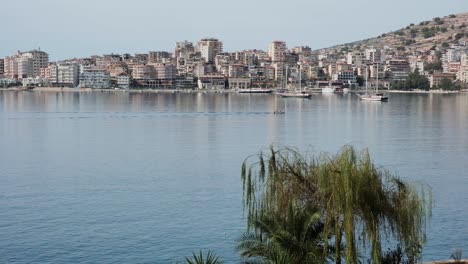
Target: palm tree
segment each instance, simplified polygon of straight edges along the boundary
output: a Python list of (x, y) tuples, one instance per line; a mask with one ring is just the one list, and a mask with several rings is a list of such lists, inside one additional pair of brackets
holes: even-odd
[(242, 235), (238, 242), (236, 250), (239, 252), (245, 263), (265, 263), (278, 264), (285, 263), (292, 264), (315, 263), (322, 263), (323, 240), (322, 236), (323, 232), (323, 224), (320, 220), (320, 216), (317, 211), (309, 210), (300, 210), (291, 207), (288, 211), (288, 217), (283, 219), (280, 214), (264, 215), (255, 221), (253, 228)]
[(201, 250), (198, 255), (194, 253), (192, 253), (192, 258), (188, 259), (190, 258), (185, 257), (186, 261), (187, 264), (222, 264), (222, 262), (219, 258), (219, 257), (214, 254), (214, 252), (210, 251), (209, 250), (205, 258)]
[[(258, 161), (251, 162), (251, 157), (244, 162), (242, 168), (242, 175), (244, 195), (244, 205), (247, 212), (249, 227), (253, 227), (266, 216), (273, 214), (287, 220), (289, 207), (307, 212), (311, 208), (318, 208), (323, 224), (323, 245), (322, 262), (330, 257), (329, 242), (334, 242), (334, 261), (339, 264), (343, 254), (348, 264), (359, 263), (358, 252), (367, 245), (371, 246), (371, 259), (373, 263), (381, 263), (381, 242), (383, 238), (393, 239), (406, 248), (412, 247), (416, 244), (420, 245), (424, 242), (426, 221), (430, 216), (431, 203), (430, 196), (426, 194), (424, 186), (419, 190), (385, 170), (376, 166), (371, 160), (369, 153), (365, 150), (359, 153), (349, 146), (345, 146), (336, 156), (322, 154), (317, 158), (308, 159), (295, 150), (287, 148), (277, 150), (271, 149), (268, 155), (260, 153)], [(297, 251), (287, 251), (300, 258)], [(344, 240), (347, 246), (342, 246)]]

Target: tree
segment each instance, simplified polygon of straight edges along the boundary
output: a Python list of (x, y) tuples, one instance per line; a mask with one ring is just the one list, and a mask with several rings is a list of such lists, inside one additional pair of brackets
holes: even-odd
[(359, 86), (363, 86), (365, 81), (363, 77), (361, 76), (356, 76), (356, 82), (357, 82)]
[(444, 90), (459, 90), (460, 88), (459, 86), (454, 83), (448, 78), (443, 78), (440, 82), (438, 86), (440, 88)]
[(442, 62), (440, 61), (436, 61), (438, 62), (429, 63), (424, 66), (424, 70), (432, 72), (436, 70), (441, 70), (443, 69), (442, 64)]
[(201, 250), (198, 255), (194, 253), (192, 253), (192, 258), (185, 258), (187, 264), (222, 264), (222, 262), (219, 258), (219, 257), (215, 255), (212, 251), (207, 251), (206, 258)]
[[(288, 148), (276, 150), (271, 148), (268, 154), (260, 154), (247, 159), (242, 166), (241, 176), (243, 184), (244, 202), (248, 226), (252, 228), (265, 217), (272, 215), (286, 220), (291, 209), (302, 211), (306, 216), (317, 211), (323, 224), (323, 243), (322, 262), (333, 253), (335, 263), (341, 264), (343, 255), (347, 263), (352, 264), (359, 263), (358, 256), (366, 245), (370, 245), (370, 256), (372, 263), (381, 264), (382, 249), (381, 244), (383, 239), (401, 244), (406, 254), (412, 254), (410, 249), (413, 244), (420, 245), (424, 242), (426, 221), (430, 216), (431, 203), (425, 187), (418, 189), (414, 185), (408, 184), (389, 172), (375, 165), (366, 150), (358, 153), (353, 147), (345, 146), (339, 153), (333, 156), (323, 154), (318, 157), (307, 158), (295, 150)], [(333, 243), (334, 247), (330, 252), (329, 243)]]
[(291, 264), (314, 263), (323, 263), (322, 255), (323, 247), (323, 224), (320, 219), (320, 215), (317, 210), (299, 210), (296, 208), (289, 208), (287, 217), (285, 218), (275, 214), (269, 215), (262, 215), (259, 219), (255, 221), (252, 230), (243, 234), (239, 240), (236, 249), (240, 254), (244, 261), (248, 263), (284, 263)]
[(418, 69), (416, 69), (415, 72), (409, 74), (405, 81), (405, 87), (408, 89), (416, 89), (429, 90), (430, 86), (429, 80), (424, 76), (420, 74)]
[(455, 40), (458, 40), (462, 38), (462, 36), (463, 38), (465, 34), (463, 33), (457, 33), (455, 36)]

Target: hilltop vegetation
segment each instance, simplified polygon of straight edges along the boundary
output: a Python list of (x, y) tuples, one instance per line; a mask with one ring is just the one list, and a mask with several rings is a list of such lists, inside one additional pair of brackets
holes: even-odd
[(340, 45), (321, 50), (334, 50), (339, 53), (343, 53), (354, 50), (358, 50), (362, 47), (373, 46), (377, 48), (389, 47), (394, 48), (399, 51), (410, 52), (417, 51), (424, 52), (438, 48), (438, 47), (445, 48), (464, 40), (468, 40), (468, 13), (463, 13), (459, 14), (453, 14), (443, 17), (436, 17), (429, 21), (423, 21), (417, 24), (412, 23), (405, 27), (391, 32), (385, 33), (377, 37)]

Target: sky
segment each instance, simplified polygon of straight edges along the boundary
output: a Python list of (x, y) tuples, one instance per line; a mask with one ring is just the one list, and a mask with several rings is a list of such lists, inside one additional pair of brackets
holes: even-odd
[(2, 23), (0, 38), (0, 58), (14, 54), (18, 50), (24, 51), (38, 48), (49, 53), (51, 61), (70, 58), (115, 53), (145, 53), (149, 51), (173, 51), (176, 42), (186, 40), (195, 42), (204, 37), (214, 37), (223, 41), (225, 51), (232, 51), (248, 49), (267, 49), (269, 43), (274, 40), (282, 40), (287, 42), (288, 47), (306, 45), (314, 49), (322, 48), (372, 37), (438, 16), (468, 12), (468, 0), (289, 0), (285, 1), (271, 0), (239, 0), (233, 1), (211, 0), (9, 0), (0, 0), (0, 11)]

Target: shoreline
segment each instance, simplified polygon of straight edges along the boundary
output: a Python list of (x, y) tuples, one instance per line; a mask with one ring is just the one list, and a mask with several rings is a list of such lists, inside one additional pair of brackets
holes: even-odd
[[(141, 89), (137, 88), (125, 89), (115, 89), (111, 88), (105, 89), (81, 88), (70, 88), (48, 87), (36, 87), (32, 89), (28, 89), (23, 87), (12, 87), (8, 88), (0, 88), (0, 91), (15, 91), (42, 92), (83, 92), (87, 93), (92, 92), (102, 92), (145, 93), (237, 93), (237, 90), (225, 89), (202, 90), (200, 89)], [(431, 90), (427, 91), (421, 90), (381, 90), (382, 93), (421, 94), (451, 94), (468, 93), (468, 89), (463, 89), (459, 91)], [(317, 94), (321, 93), (322, 90), (315, 88), (304, 89)], [(350, 91), (350, 93), (365, 93), (365, 90), (360, 89)]]

